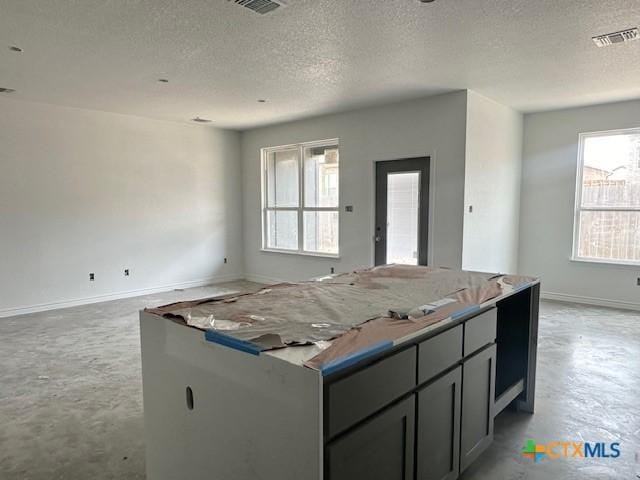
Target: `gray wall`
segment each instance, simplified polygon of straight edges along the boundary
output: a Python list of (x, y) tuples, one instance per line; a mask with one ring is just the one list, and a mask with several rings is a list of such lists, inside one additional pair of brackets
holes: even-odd
[[(374, 161), (428, 155), (432, 157), (430, 264), (485, 270), (513, 271), (517, 199), (519, 114), (474, 93), (461, 91), (414, 101), (336, 114), (237, 133), (209, 127), (171, 123), (114, 114), (1, 99), (0, 103), (0, 316), (26, 311), (239, 277), (244, 273), (256, 280), (301, 279), (325, 273), (369, 266), (373, 263), (374, 195)], [(525, 115), (520, 214), (518, 272), (541, 276), (548, 297), (638, 306), (640, 267), (571, 262), (578, 133), (640, 126), (640, 101)], [(337, 137), (341, 142), (341, 259), (327, 259), (260, 251), (260, 147)], [(475, 205), (473, 214), (465, 213), (464, 203)], [(87, 282), (88, 272), (96, 272), (96, 282)], [(344, 205), (354, 205), (354, 213), (344, 212)], [(133, 276), (124, 278), (123, 269), (130, 268)]]
[(640, 276), (640, 266), (611, 265), (570, 261), (571, 256), (579, 133), (636, 127), (640, 127), (640, 100), (619, 103), (525, 115), (524, 153), (521, 207), (519, 269), (522, 274), (539, 275), (542, 279), (542, 289), (548, 297), (607, 304), (611, 300), (620, 305), (640, 307), (640, 287), (636, 287), (636, 278)]
[[(240, 134), (208, 127), (157, 121), (136, 117), (8, 100), (1, 100), (0, 106), (0, 316), (88, 301), (215, 280), (240, 277), (242, 273), (242, 196), (240, 186)], [(88, 272), (96, 272), (96, 282), (88, 282)], [(131, 268), (131, 277), (123, 277), (123, 268)], [(229, 264), (223, 265), (224, 256), (229, 257)]]
[[(242, 134), (243, 181), (244, 189), (244, 239), (246, 272), (248, 277), (256, 280), (301, 279), (328, 273), (332, 265), (338, 272), (373, 265), (374, 199), (374, 161), (429, 155), (432, 159), (432, 196), (434, 208), (431, 217), (430, 264), (461, 267), (464, 187), (465, 139), (466, 125), (466, 91), (461, 91), (408, 102), (330, 115), (289, 123), (250, 130)], [(260, 148), (329, 138), (340, 138), (340, 206), (341, 258), (337, 260), (261, 251), (260, 182)], [(344, 205), (354, 205), (354, 213), (344, 213)]]
[[(467, 270), (498, 272), (517, 272), (518, 253), (523, 127), (522, 113), (468, 90), (465, 183), (465, 204), (462, 267)], [(474, 208), (469, 213), (469, 206)]]

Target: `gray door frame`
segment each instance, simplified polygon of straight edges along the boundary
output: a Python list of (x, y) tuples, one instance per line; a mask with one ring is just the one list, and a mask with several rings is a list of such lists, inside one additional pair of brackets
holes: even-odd
[(420, 184), (418, 230), (418, 265), (428, 265), (428, 243), (429, 213), (430, 157), (426, 156), (375, 162), (375, 226), (374, 239), (375, 243), (374, 250), (375, 254), (374, 259), (375, 265), (387, 264), (386, 254), (387, 246), (387, 176), (392, 173), (413, 172), (420, 171)]

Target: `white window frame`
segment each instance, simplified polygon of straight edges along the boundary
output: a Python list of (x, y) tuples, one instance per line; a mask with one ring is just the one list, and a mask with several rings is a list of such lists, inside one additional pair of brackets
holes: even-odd
[[(330, 258), (340, 258), (342, 228), (340, 224), (340, 205), (341, 199), (340, 174), (338, 184), (338, 207), (304, 207), (304, 194), (305, 190), (304, 179), (304, 148), (328, 146), (339, 146), (339, 138), (331, 139), (270, 147), (261, 148), (261, 226), (262, 230), (261, 241), (261, 251)], [(267, 158), (270, 153), (294, 149), (298, 151), (298, 178), (299, 192), (298, 207), (268, 207), (267, 198), (268, 194), (267, 187)], [(334, 254), (304, 250), (304, 211), (325, 211), (338, 213), (338, 253)], [(268, 247), (267, 234), (267, 214), (268, 210), (275, 211), (298, 211), (298, 250)], [(340, 164), (337, 169), (340, 172)]]
[(580, 257), (578, 254), (579, 250), (580, 228), (580, 212), (585, 211), (620, 211), (625, 212), (632, 211), (636, 212), (640, 211), (640, 207), (582, 207), (582, 191), (584, 167), (584, 149), (586, 139), (595, 137), (621, 135), (636, 134), (640, 134), (640, 128), (629, 128), (613, 130), (579, 133), (579, 141), (576, 182), (576, 190), (574, 210), (574, 222), (573, 239), (571, 260), (579, 262), (596, 263), (620, 265), (631, 265), (635, 266), (640, 265), (640, 261), (611, 259), (592, 257)]

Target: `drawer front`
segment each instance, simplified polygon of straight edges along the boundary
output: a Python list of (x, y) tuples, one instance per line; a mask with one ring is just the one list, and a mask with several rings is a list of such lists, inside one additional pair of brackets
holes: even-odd
[(419, 344), (418, 357), (418, 379), (420, 384), (427, 381), (456, 363), (462, 358), (463, 350), (463, 325), (458, 326), (439, 334)]
[(487, 345), (494, 342), (496, 338), (497, 310), (495, 307), (466, 321), (464, 325), (464, 357), (468, 356)]
[(328, 386), (328, 422), (329, 436), (333, 436), (367, 417), (413, 389), (416, 384), (416, 347), (412, 347), (384, 359)]

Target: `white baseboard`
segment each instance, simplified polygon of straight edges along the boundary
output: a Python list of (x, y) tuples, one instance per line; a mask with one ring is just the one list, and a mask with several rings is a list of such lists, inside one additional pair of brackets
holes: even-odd
[(205, 286), (213, 284), (244, 279), (245, 276), (241, 274), (230, 274), (214, 276), (203, 279), (132, 290), (81, 298), (26, 306), (14, 307), (6, 309), (0, 309), (0, 318), (45, 311), (66, 308), (83, 305), (114, 300), (170, 291), (176, 289), (192, 288)]
[(606, 299), (594, 297), (589, 297), (567, 294), (551, 292), (541, 292), (541, 298), (544, 299), (566, 302), (608, 307), (629, 310), (640, 310), (640, 303), (622, 301)]
[(274, 284), (286, 282), (286, 280), (265, 276), (258, 274), (249, 273), (244, 275), (244, 279), (248, 281), (265, 284)]
[[(256, 274), (250, 273), (248, 274), (234, 274), (214, 276), (203, 279), (119, 292), (62, 301), (0, 309), (0, 318), (84, 305), (170, 291), (176, 289), (182, 289), (200, 287), (218, 283), (240, 280), (245, 280), (265, 284), (275, 284), (285, 282), (287, 280)], [(542, 299), (623, 309), (640, 311), (640, 303), (613, 300), (594, 297), (589, 297), (560, 293), (543, 291), (540, 295)]]

